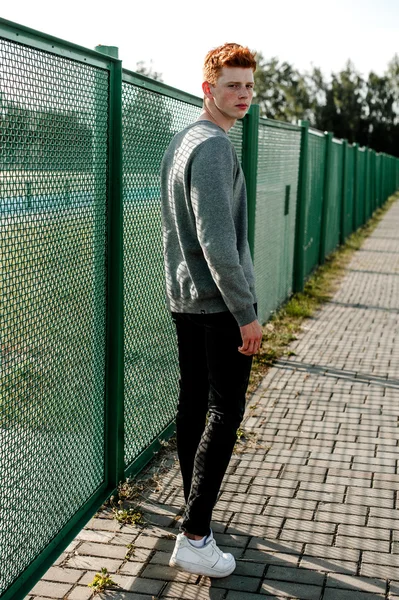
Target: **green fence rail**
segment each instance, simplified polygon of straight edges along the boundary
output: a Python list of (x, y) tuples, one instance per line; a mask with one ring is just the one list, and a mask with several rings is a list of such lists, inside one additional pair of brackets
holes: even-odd
[[(201, 99), (123, 69), (115, 48), (100, 47), (92, 51), (0, 19), (0, 267), (1, 271), (0, 420), (0, 596), (3, 600), (22, 599), (124, 477), (137, 473), (172, 432), (177, 393), (177, 358), (173, 327), (165, 306), (160, 208), (160, 160), (173, 135), (199, 116)], [(399, 160), (310, 129), (306, 121), (298, 126), (261, 119), (257, 106), (229, 132), (248, 181), (249, 239), (255, 267), (260, 321), (264, 322), (295, 291), (301, 290), (312, 271), (399, 188)]]

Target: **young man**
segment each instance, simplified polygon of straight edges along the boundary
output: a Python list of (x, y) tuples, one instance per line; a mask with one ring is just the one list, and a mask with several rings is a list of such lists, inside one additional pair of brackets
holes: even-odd
[(247, 213), (245, 181), (235, 150), (226, 133), (248, 110), (252, 99), (256, 62), (250, 50), (237, 44), (225, 44), (208, 53), (204, 63), (203, 109), (199, 119), (174, 137), (164, 156), (161, 172), (162, 210), (166, 276), (167, 300), (177, 331), (180, 373), (180, 391), (176, 424), (178, 454), (183, 480), (186, 508), (170, 565), (189, 572), (212, 577), (225, 577), (235, 570), (235, 561), (232, 555), (223, 553), (217, 546), (210, 528), (211, 515), (236, 441), (236, 432), (244, 413), (246, 393), (253, 355), (259, 351), (263, 332), (257, 319), (253, 269), (247, 238)]

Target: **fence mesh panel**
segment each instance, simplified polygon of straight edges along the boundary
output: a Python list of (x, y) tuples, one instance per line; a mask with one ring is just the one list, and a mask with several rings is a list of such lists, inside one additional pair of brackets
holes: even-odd
[(340, 223), (341, 213), (342, 191), (343, 157), (342, 150), (343, 152), (342, 142), (333, 140), (331, 148), (331, 161), (330, 166), (333, 176), (329, 178), (329, 182), (330, 188), (328, 192), (328, 198), (326, 236), (325, 248), (326, 256), (329, 254), (338, 246), (340, 237)]
[(105, 378), (106, 214), (108, 98), (108, 72), (14, 43), (0, 38), (1, 155), (0, 160), (0, 292), (1, 296), (0, 393), (0, 562), (0, 595), (45, 548), (104, 481), (104, 384)]
[(300, 140), (300, 131), (276, 128), (261, 122), (259, 129), (257, 195), (256, 202), (254, 260), (259, 319), (264, 323), (273, 311), (289, 296), (292, 290), (295, 226)]
[(238, 120), (232, 129), (229, 130), (228, 134), (230, 139), (234, 146), (237, 153), (238, 158), (241, 163), (242, 159), (242, 153), (243, 131), (243, 126), (242, 121)]
[(125, 322), (125, 461), (126, 467), (149, 445), (174, 418), (177, 399), (178, 376), (177, 371), (177, 354), (174, 328), (170, 316), (166, 310), (160, 204), (160, 165), (163, 154), (174, 134), (196, 119), (199, 113), (199, 108), (179, 100), (158, 94), (124, 81), (122, 88), (123, 116), (123, 204), (124, 226), (124, 300)]
[(320, 234), (323, 199), (324, 193), (323, 189), (324, 183), (325, 157), (325, 137), (315, 132), (309, 131), (307, 166), (307, 197), (305, 227), (305, 233), (304, 237), (305, 243), (305, 276), (306, 278), (319, 263), (320, 239)]

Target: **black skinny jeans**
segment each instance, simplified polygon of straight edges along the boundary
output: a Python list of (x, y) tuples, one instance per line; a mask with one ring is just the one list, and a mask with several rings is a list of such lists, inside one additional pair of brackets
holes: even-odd
[(178, 342), (180, 374), (180, 391), (176, 423), (177, 447), (183, 481), (186, 507), (181, 529), (192, 534), (204, 536), (209, 534), (212, 513), (236, 440), (236, 433), (244, 413), (246, 392), (253, 358), (241, 354), (238, 349), (242, 344), (239, 326), (230, 312), (209, 314), (193, 314), (171, 313), (176, 327)]

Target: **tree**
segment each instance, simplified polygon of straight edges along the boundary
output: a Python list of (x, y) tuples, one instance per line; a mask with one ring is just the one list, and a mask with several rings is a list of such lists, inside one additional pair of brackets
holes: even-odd
[(310, 116), (311, 106), (306, 80), (303, 76), (288, 63), (284, 62), (280, 63), (276, 56), (266, 61), (261, 53), (258, 53), (258, 67), (254, 76), (255, 84), (254, 89), (255, 93), (254, 98), (254, 102), (260, 105), (260, 111), (262, 116), (283, 121), (293, 122)]
[(362, 141), (376, 150), (391, 153), (395, 152), (395, 135), (397, 116), (395, 109), (395, 92), (387, 76), (381, 77), (370, 71), (367, 87), (366, 103), (367, 115), (366, 119), (368, 126), (368, 134), (367, 139)]
[(370, 71), (367, 79), (363, 79), (356, 70), (352, 62), (348, 61), (344, 69), (337, 73), (332, 74), (330, 81), (326, 81), (320, 69), (316, 67), (309, 73), (302, 74), (287, 62), (281, 62), (275, 57), (267, 60), (258, 52), (258, 68), (255, 74), (255, 93), (254, 102), (260, 105), (261, 115), (282, 121), (295, 122), (299, 119), (307, 119), (311, 125), (323, 131), (332, 131), (336, 137), (347, 139), (351, 143), (356, 142), (390, 154), (399, 155), (399, 56), (395, 55), (389, 64), (386, 72), (382, 77)]
[(162, 73), (158, 72), (153, 69), (153, 64), (151, 59), (149, 67), (146, 65), (145, 61), (138, 61), (136, 64), (136, 70), (135, 68), (136, 73), (144, 75), (157, 81), (163, 82)]

